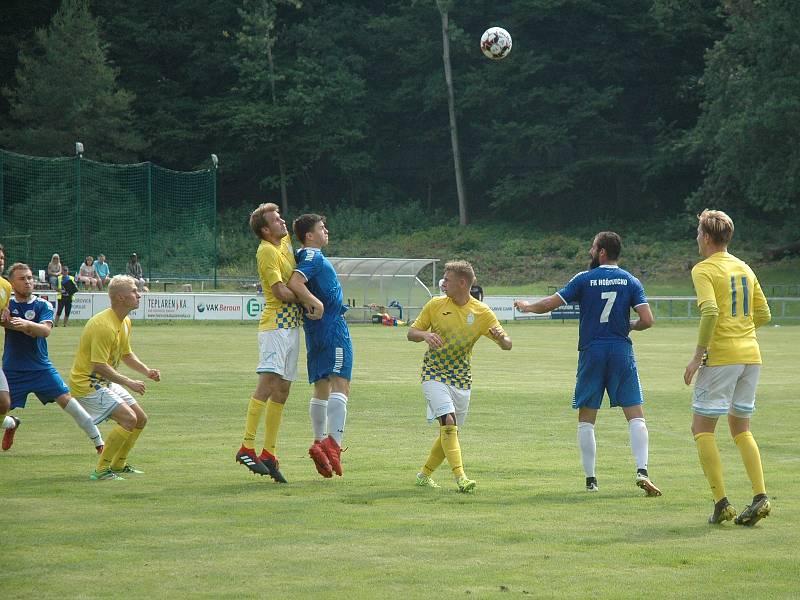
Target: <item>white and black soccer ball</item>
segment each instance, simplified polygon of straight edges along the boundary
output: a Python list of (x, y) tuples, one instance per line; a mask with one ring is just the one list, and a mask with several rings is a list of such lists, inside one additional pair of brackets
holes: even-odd
[(500, 27), (491, 27), (482, 34), (480, 47), (484, 55), (493, 60), (499, 60), (504, 58), (510, 53), (512, 46), (512, 39), (508, 31)]

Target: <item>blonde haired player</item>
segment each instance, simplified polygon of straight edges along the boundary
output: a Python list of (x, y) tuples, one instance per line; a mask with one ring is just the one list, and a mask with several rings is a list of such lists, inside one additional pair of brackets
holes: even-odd
[[(15, 434), (20, 423), (19, 419), (7, 414), (10, 410), (11, 402), (8, 383), (4, 373), (0, 369), (0, 426), (3, 430), (2, 447), (4, 451), (11, 448)], [(8, 320), (9, 316), (8, 308), (12, 293), (12, 286), (2, 275), (5, 265), (5, 254), (4, 247), (0, 244), (0, 318), (4, 323)]]
[[(708, 522), (719, 523), (735, 518), (735, 524), (751, 526), (770, 513), (770, 504), (766, 492), (759, 449), (750, 430), (750, 419), (755, 409), (755, 391), (760, 372), (761, 358), (755, 329), (771, 320), (769, 307), (755, 274), (747, 264), (726, 251), (735, 230), (731, 218), (722, 211), (705, 209), (698, 217), (697, 241), (699, 253), (705, 258), (692, 269), (692, 278), (701, 314), (701, 319), (696, 350), (684, 373), (684, 381), (688, 386), (697, 372), (692, 404), (693, 415), (692, 428), (700, 460), (716, 504)], [(753, 489), (754, 500), (738, 517), (725, 492), (720, 455), (714, 433), (718, 418), (726, 414), (731, 434), (738, 448)]]
[[(258, 384), (249, 401), (242, 445), (236, 455), (236, 461), (245, 466), (252, 472), (261, 475), (268, 475), (278, 483), (287, 483), (280, 470), (276, 450), (277, 438), (284, 407), (292, 383), (297, 377), (297, 365), (300, 343), (299, 330), (301, 311), (294, 293), (286, 286), (296, 265), (286, 223), (281, 217), (275, 204), (263, 203), (253, 211), (250, 217), (250, 227), (260, 242), (256, 254), (258, 272), (263, 291), (265, 303), (258, 327), (259, 361), (257, 368)], [(261, 454), (256, 456), (254, 444), (257, 428), (266, 409), (264, 444)]]
[(143, 473), (127, 462), (128, 455), (146, 424), (148, 417), (139, 404), (125, 388), (138, 394), (145, 394), (146, 382), (129, 378), (117, 370), (120, 362), (151, 380), (160, 382), (160, 370), (147, 367), (133, 352), (130, 343), (132, 324), (129, 314), (139, 307), (140, 296), (136, 280), (128, 275), (117, 275), (111, 279), (107, 289), (111, 306), (88, 320), (83, 330), (69, 379), (70, 392), (92, 417), (96, 425), (110, 418), (118, 423), (107, 438), (96, 468), (90, 475), (91, 480), (110, 480), (123, 479), (119, 473), (138, 474)]
[(446, 263), (442, 287), (445, 295), (432, 298), (424, 307), (410, 328), (406, 338), (413, 342), (426, 342), (428, 346), (422, 364), (422, 389), (427, 402), (427, 421), (439, 420), (440, 430), (426, 462), (417, 476), (417, 485), (423, 487), (439, 487), (430, 476), (446, 458), (450, 466), (460, 492), (471, 492), (477, 483), (467, 477), (463, 467), (458, 431), (464, 424), (469, 408), (471, 384), (471, 358), (473, 346), (482, 335), (490, 338), (504, 350), (512, 349), (512, 340), (505, 332), (490, 308), (470, 295), (470, 288), (475, 280), (474, 270), (467, 261), (454, 261)]

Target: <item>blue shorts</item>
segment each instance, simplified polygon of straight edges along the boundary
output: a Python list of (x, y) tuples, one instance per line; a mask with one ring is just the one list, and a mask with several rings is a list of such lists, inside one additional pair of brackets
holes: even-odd
[(11, 408), (24, 408), (29, 394), (34, 393), (43, 405), (53, 402), (59, 397), (65, 394), (69, 394), (69, 389), (56, 369), (52, 366), (50, 369), (23, 371), (5, 371), (9, 386), (9, 391), (11, 398)]
[(572, 405), (574, 409), (584, 408), (599, 409), (602, 403), (604, 392), (608, 393), (611, 407), (627, 407), (643, 404), (643, 397), (632, 345), (626, 343), (595, 344), (579, 352), (579, 357), (575, 391)]
[(307, 366), (309, 383), (314, 383), (331, 375), (338, 376), (350, 381), (352, 376), (353, 358), (353, 350), (348, 328), (343, 317), (340, 317), (335, 325), (323, 334), (317, 336), (306, 334), (307, 358)]

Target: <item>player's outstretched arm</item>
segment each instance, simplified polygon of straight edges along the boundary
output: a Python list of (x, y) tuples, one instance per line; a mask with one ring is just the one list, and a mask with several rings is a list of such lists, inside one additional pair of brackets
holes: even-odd
[(557, 293), (552, 295), (534, 302), (530, 302), (518, 299), (514, 301), (514, 307), (519, 311), (524, 313), (526, 312), (540, 314), (549, 312), (565, 304), (564, 301)]
[(311, 294), (306, 285), (305, 277), (300, 273), (295, 271), (292, 275), (288, 283), (289, 288), (306, 309), (306, 316), (314, 321), (322, 318), (324, 311), (324, 307), (321, 301)]

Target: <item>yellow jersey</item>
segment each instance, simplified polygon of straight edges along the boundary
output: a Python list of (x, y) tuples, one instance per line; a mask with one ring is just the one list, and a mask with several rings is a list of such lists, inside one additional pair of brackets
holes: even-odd
[(4, 311), (8, 307), (12, 293), (12, 287), (9, 281), (4, 278), (5, 277), (0, 276), (0, 311)]
[(422, 367), (422, 381), (433, 380), (463, 389), (470, 389), (472, 380), (471, 369), (472, 348), (481, 336), (486, 336), (494, 341), (489, 332), (489, 328), (500, 325), (492, 310), (485, 304), (470, 296), (469, 301), (463, 306), (459, 306), (446, 296), (431, 298), (412, 325), (416, 329), (437, 333), (443, 339), (443, 346), (436, 349), (429, 348), (425, 354)]
[(116, 369), (122, 357), (132, 353), (130, 342), (132, 324), (130, 317), (126, 317), (121, 322), (112, 308), (108, 308), (89, 319), (85, 326), (80, 339), (78, 348), (69, 377), (69, 388), (73, 397), (80, 398), (90, 394), (101, 386), (107, 387), (109, 382), (93, 371), (92, 363), (100, 363), (109, 365)]
[(717, 306), (719, 314), (717, 323), (708, 346), (706, 364), (712, 366), (735, 364), (761, 364), (760, 349), (756, 338), (754, 316), (758, 316), (761, 323), (769, 321), (770, 315), (768, 303), (757, 279), (751, 268), (745, 262), (726, 252), (718, 252), (697, 264), (692, 270), (692, 278), (697, 297), (697, 305), (701, 306), (708, 301)]
[(296, 266), (290, 236), (286, 235), (282, 239), (280, 245), (276, 246), (265, 240), (261, 241), (256, 254), (258, 272), (264, 294), (265, 302), (259, 324), (259, 331), (298, 327), (301, 321), (302, 312), (299, 304), (283, 301), (275, 297), (272, 291), (272, 286), (279, 282), (287, 284)]

